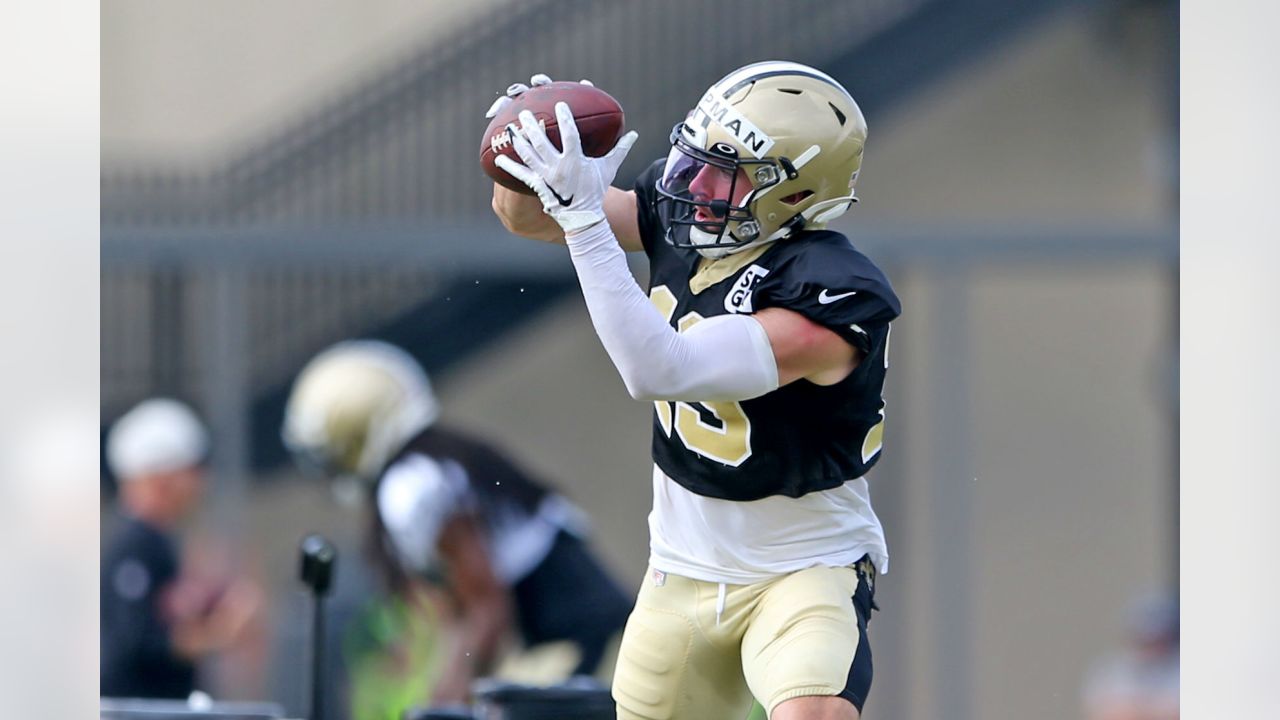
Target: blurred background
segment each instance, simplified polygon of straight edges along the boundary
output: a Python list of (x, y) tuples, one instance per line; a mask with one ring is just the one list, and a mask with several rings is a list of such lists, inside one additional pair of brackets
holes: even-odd
[[(508, 236), (489, 210), (490, 184), (477, 167), (484, 112), (498, 92), (538, 71), (559, 79), (589, 78), (619, 99), (641, 140), (618, 177), (623, 184), (665, 151), (667, 134), (711, 82), (743, 63), (780, 57), (819, 66), (850, 88), (871, 129), (857, 207), (836, 225), (888, 272), (903, 300), (889, 375), (887, 451), (870, 482), (893, 556), (871, 629), (877, 673), (865, 717), (876, 719), (1086, 718), (1110, 661), (1142, 636), (1152, 603), (1178, 587), (1177, 3), (1167, 0), (874, 0), (866, 2), (528, 0), (313, 2), (114, 0), (101, 11), (101, 412), (103, 428), (138, 401), (158, 394), (186, 399), (210, 423), (213, 439), (208, 501), (191, 533), (213, 566), (256, 577), (271, 602), (258, 639), (201, 671), (215, 697), (301, 703), (304, 600), (296, 579), (296, 543), (308, 531), (326, 532), (357, 569), (361, 524), (291, 465), (278, 437), (285, 398), (294, 375), (316, 351), (343, 338), (376, 337), (403, 345), (433, 374), (447, 420), (490, 436), (552, 481), (592, 515), (598, 547), (629, 588), (638, 582), (647, 556), (650, 408), (630, 400), (591, 328), (564, 249)], [(354, 609), (369, 583), (354, 573), (344, 587)], [(115, 481), (103, 470), (103, 507), (111, 506)]]

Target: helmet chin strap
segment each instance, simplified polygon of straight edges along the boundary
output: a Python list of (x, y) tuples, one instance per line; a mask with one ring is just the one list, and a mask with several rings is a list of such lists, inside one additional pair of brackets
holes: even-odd
[(705, 258), (712, 259), (718, 259), (733, 253), (733, 245), (722, 244), (718, 242), (720, 235), (706, 232), (695, 225), (689, 228), (690, 241), (697, 246), (696, 251)]
[(706, 232), (695, 226), (691, 226), (689, 232), (691, 241), (697, 246), (696, 251), (702, 256), (708, 259), (715, 260), (770, 242), (773, 238), (758, 239), (750, 242), (718, 243), (719, 235)]
[(708, 238), (707, 242), (712, 244), (704, 251), (700, 246), (697, 252), (710, 259), (717, 259), (769, 242), (785, 239), (798, 229), (807, 227), (822, 226), (846, 213), (857, 200), (853, 195), (830, 199), (816, 204), (807, 209), (782, 226), (770, 236), (749, 242), (726, 245), (713, 244), (718, 237), (699, 230), (695, 227), (691, 229), (691, 238), (697, 239)]
[[(690, 227), (690, 239), (696, 247), (696, 251), (705, 258), (716, 260), (770, 242), (786, 238), (798, 229), (809, 226), (820, 226), (845, 214), (858, 199), (851, 194), (843, 197), (829, 199), (815, 204), (802, 212), (780, 227), (772, 235), (746, 242), (719, 243), (721, 235), (709, 233), (694, 225)], [(723, 232), (732, 236), (727, 229)]]

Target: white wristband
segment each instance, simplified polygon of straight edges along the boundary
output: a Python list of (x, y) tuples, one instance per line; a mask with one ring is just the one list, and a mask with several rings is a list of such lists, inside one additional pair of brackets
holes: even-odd
[(684, 333), (677, 333), (644, 294), (628, 269), (624, 255), (607, 221), (565, 236), (595, 329), (633, 398), (641, 400), (730, 401), (753, 398), (778, 388), (778, 369), (766, 332), (756, 319), (746, 315), (723, 315), (701, 321)]

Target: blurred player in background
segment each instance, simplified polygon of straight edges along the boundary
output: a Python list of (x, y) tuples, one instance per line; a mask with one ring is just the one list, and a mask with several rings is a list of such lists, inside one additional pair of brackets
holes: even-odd
[(258, 587), (245, 580), (211, 582), (182, 572), (175, 532), (198, 506), (204, 483), (204, 464), (209, 444), (207, 429), (187, 406), (170, 399), (151, 399), (141, 403), (115, 422), (107, 439), (107, 460), (119, 484), (121, 524), (117, 533), (104, 547), (101, 576), (101, 641), (100, 692), (103, 697), (186, 698), (196, 687), (196, 661), (239, 642), (262, 603)]
[(1084, 689), (1087, 720), (1177, 720), (1179, 716), (1180, 659), (1179, 642), (1179, 605), (1176, 600), (1163, 596), (1150, 596), (1135, 604), (1129, 619), (1126, 648), (1097, 664), (1091, 671)]
[[(533, 198), (494, 186), (493, 207), (505, 225), (519, 235), (567, 244), (597, 333), (634, 399), (655, 402), (650, 568), (624, 636), (613, 688), (620, 718), (742, 718), (754, 696), (775, 720), (859, 717), (872, 677), (867, 631), (876, 574), (888, 568), (882, 528), (871, 506), (865, 474), (881, 456), (889, 324), (900, 312), (899, 301), (884, 274), (845, 237), (824, 227), (851, 207), (867, 132), (862, 113), (844, 86), (818, 70), (791, 62), (763, 62), (737, 69), (714, 84), (672, 132), (669, 156), (650, 165), (628, 193), (609, 186), (636, 136), (629, 132), (605, 158), (584, 157), (569, 106), (555, 108), (564, 151), (557, 150), (528, 111), (508, 131), (523, 165), (501, 156), (497, 163), (536, 192)], [(646, 295), (629, 272), (624, 251), (645, 251), (650, 261), (650, 288)]]
[(547, 682), (599, 671), (606, 679), (613, 673), (609, 647), (621, 631), (632, 603), (609, 577), (583, 540), (584, 522), (581, 511), (482, 441), (436, 424), (439, 406), (424, 370), (409, 354), (387, 343), (365, 340), (340, 343), (311, 360), (296, 379), (287, 406), (282, 438), (301, 465), (321, 469), (326, 476), (360, 486), (372, 500), (372, 550), (391, 591), (411, 599), (426, 585), (444, 588), (448, 600), (445, 614), (453, 640), (430, 698), (434, 706), (467, 702), (471, 681), (495, 670), (505, 637), (517, 630), (526, 648), (560, 642), (570, 645), (575, 657)]

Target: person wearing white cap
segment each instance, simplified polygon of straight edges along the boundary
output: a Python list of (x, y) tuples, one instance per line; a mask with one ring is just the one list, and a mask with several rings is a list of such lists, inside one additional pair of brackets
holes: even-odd
[(203, 475), (201, 468), (210, 446), (207, 430), (191, 409), (176, 400), (158, 398), (143, 401), (116, 422), (107, 438), (107, 461), (119, 482), (123, 502), (130, 513), (140, 519), (162, 527), (171, 527), (193, 507), (200, 493)]
[(210, 446), (208, 430), (189, 407), (172, 399), (149, 399), (134, 407), (113, 425), (106, 442), (106, 461), (119, 483), (121, 528), (104, 548), (101, 577), (101, 643), (100, 692), (103, 697), (186, 698), (195, 688), (195, 660), (208, 653), (224, 648), (240, 636), (257, 604), (257, 589), (243, 582), (229, 583), (215, 591), (192, 592), (195, 584), (182, 581), (175, 533), (181, 521), (197, 507), (204, 483), (204, 464)]

